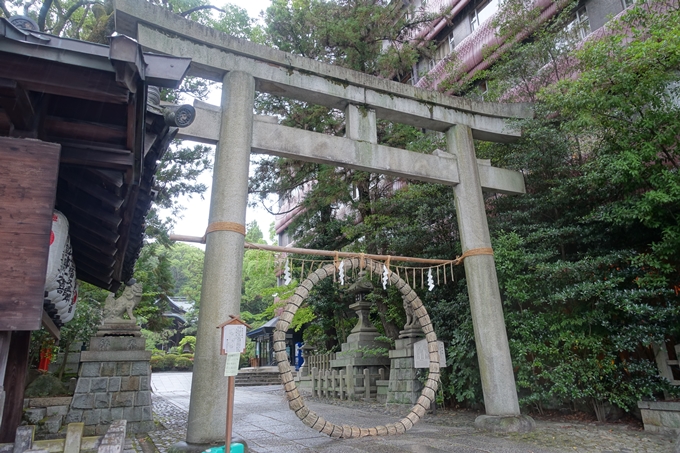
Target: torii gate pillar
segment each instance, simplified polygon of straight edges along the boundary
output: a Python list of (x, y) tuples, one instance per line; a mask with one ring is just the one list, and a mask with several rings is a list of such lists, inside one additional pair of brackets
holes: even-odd
[[(480, 430), (529, 432), (535, 427), (533, 419), (520, 415), (518, 400), (494, 259), (493, 254), (482, 254), (465, 257), (464, 264), (485, 406), (487, 415), (480, 415), (474, 423)], [(446, 133), (448, 153), (457, 155), (460, 183), (454, 187), (455, 204), (463, 253), (473, 250), (491, 249), (491, 242), (471, 128), (463, 125), (457, 125), (450, 128)]]
[[(227, 380), (224, 376), (225, 356), (220, 355), (220, 330), (216, 328), (219, 321), (240, 314), (241, 287), (250, 154), (252, 141), (255, 82), (252, 75), (238, 71), (231, 71), (224, 76), (222, 88), (222, 105), (219, 140), (215, 158), (208, 231), (216, 226), (217, 230), (207, 234), (196, 349), (194, 357), (194, 374), (187, 429), (187, 444), (200, 445), (210, 444), (223, 437), (226, 423), (226, 408)], [(226, 402), (222, 405), (215, 402), (221, 400)]]

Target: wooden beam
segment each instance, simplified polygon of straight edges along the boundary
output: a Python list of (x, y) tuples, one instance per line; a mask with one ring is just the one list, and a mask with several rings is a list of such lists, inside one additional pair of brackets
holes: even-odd
[(72, 235), (71, 240), (75, 247), (77, 243), (77, 247), (89, 247), (100, 252), (112, 257), (116, 255), (118, 251), (114, 244), (106, 244), (99, 238), (95, 236), (88, 233), (82, 233), (78, 235)]
[(95, 142), (99, 144), (104, 143), (114, 144), (124, 146), (126, 145), (127, 130), (123, 127), (109, 124), (97, 123), (49, 116), (43, 121), (44, 134), (51, 139), (67, 138), (70, 140), (79, 140)]
[(82, 262), (88, 262), (97, 263), (105, 267), (112, 267), (115, 263), (115, 258), (110, 256), (99, 253), (89, 248), (79, 248), (78, 250), (74, 250), (73, 256), (75, 261)]
[[(120, 209), (124, 201), (123, 198), (109, 191), (102, 187), (74, 176), (73, 174), (66, 173), (60, 175), (60, 180), (68, 187), (69, 192), (62, 194), (60, 192), (60, 199), (70, 199), (75, 204), (83, 204), (89, 208), (90, 202), (80, 203), (76, 202), (81, 198), (79, 192), (83, 192), (93, 198), (116, 211)], [(74, 193), (69, 193), (71, 190)]]
[(76, 270), (77, 272), (81, 271), (86, 273), (91, 276), (94, 277), (103, 282), (110, 282), (112, 277), (113, 271), (111, 267), (106, 267), (102, 266), (101, 262), (90, 260), (79, 255), (79, 258), (77, 262)]
[(118, 188), (122, 187), (124, 183), (123, 173), (119, 171), (107, 170), (96, 168), (86, 168), (87, 171), (93, 174), (100, 179), (102, 179)]
[(74, 236), (79, 236), (86, 235), (99, 238), (98, 240), (111, 244), (116, 244), (121, 236), (118, 233), (95, 225), (91, 226), (85, 222), (81, 223), (74, 220), (70, 222), (70, 234)]
[(60, 329), (55, 325), (53, 321), (47, 313), (43, 310), (42, 321), (42, 325), (52, 336), (55, 340), (60, 341)]
[(132, 153), (122, 154), (118, 152), (108, 152), (94, 149), (72, 148), (65, 145), (62, 150), (61, 162), (67, 164), (86, 166), (117, 170), (126, 170), (131, 169), (134, 164), (134, 159)]
[(15, 439), (16, 429), (20, 425), (23, 412), (23, 406), (24, 392), (28, 367), (29, 350), (30, 340), (30, 331), (23, 330), (12, 332), (4, 380), (6, 396), (2, 421), (0, 425), (0, 443), (13, 443)]
[(80, 67), (76, 69), (71, 65), (12, 54), (2, 53), (3, 63), (0, 67), (0, 78), (15, 80), (21, 84), (26, 90), (109, 103), (124, 104), (128, 102), (128, 90), (115, 82), (115, 73)]
[[(104, 228), (114, 231), (118, 231), (118, 226), (122, 220), (119, 215), (101, 208), (100, 201), (85, 192), (78, 189), (66, 190), (61, 189), (58, 193), (58, 198), (57, 202), (59, 210), (63, 211), (70, 222), (82, 225), (86, 225), (86, 229), (91, 231), (95, 229)], [(95, 203), (87, 202), (94, 199)]]
[(113, 281), (113, 279), (109, 278), (105, 280), (102, 280), (89, 274), (89, 273), (82, 269), (77, 269), (77, 277), (78, 279), (94, 285), (101, 288), (107, 289), (110, 291), (114, 291), (118, 288), (114, 289), (112, 287), (116, 282)]
[(15, 129), (24, 130), (28, 130), (34, 127), (35, 121), (35, 112), (33, 104), (27, 91), (17, 84), (15, 80), (0, 78), (0, 105), (5, 111), (9, 117)]

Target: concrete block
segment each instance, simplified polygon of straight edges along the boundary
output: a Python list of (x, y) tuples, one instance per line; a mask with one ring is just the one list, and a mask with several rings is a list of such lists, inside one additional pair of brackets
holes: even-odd
[(52, 434), (56, 434), (61, 428), (63, 420), (63, 417), (59, 415), (55, 415), (50, 417), (45, 418), (42, 423), (46, 432)]
[(83, 436), (84, 424), (82, 423), (70, 423), (67, 428), (67, 432), (64, 444), (64, 449), (63, 453), (79, 453), (80, 451), (82, 436)]
[(150, 365), (148, 361), (144, 362), (135, 362), (132, 364), (131, 375), (134, 376), (148, 376), (150, 373)]
[(133, 376), (129, 377), (121, 377), (121, 384), (120, 391), (138, 391), (140, 388), (140, 376)]
[(98, 425), (100, 421), (100, 415), (101, 411), (98, 409), (94, 409), (96, 410), (89, 410), (84, 412), (83, 417), (83, 421), (85, 425)]
[(108, 387), (108, 378), (106, 377), (98, 377), (100, 378), (95, 378), (91, 379), (90, 388), (90, 392), (106, 392)]
[(120, 392), (112, 394), (111, 405), (113, 407), (124, 407), (133, 406), (134, 402), (134, 392)]
[(34, 425), (38, 423), (41, 420), (46, 417), (46, 408), (29, 408), (24, 411), (24, 418), (29, 424)]
[(100, 436), (102, 436), (106, 434), (110, 426), (111, 425), (104, 425), (100, 424), (95, 426), (95, 435)]
[(117, 392), (121, 390), (121, 377), (111, 377), (110, 379), (109, 377), (108, 388), (108, 392)]
[(28, 407), (44, 407), (55, 406), (70, 405), (72, 397), (47, 397), (43, 398), (30, 398)]
[(94, 408), (101, 409), (108, 409), (111, 404), (111, 394), (102, 392), (103, 393), (96, 393), (94, 399)]
[(680, 413), (673, 412), (669, 411), (664, 411), (660, 413), (660, 422), (661, 426), (668, 428), (676, 429), (680, 429)]
[(131, 371), (131, 362), (117, 362), (116, 365), (116, 375), (119, 376), (129, 376)]
[(83, 431), (83, 436), (94, 436), (97, 434), (96, 431), (96, 426), (92, 425), (86, 426), (88, 425), (85, 425)]
[(82, 422), (83, 412), (83, 410), (77, 410), (71, 409), (65, 417), (64, 419), (64, 423), (69, 424)]
[(153, 414), (151, 406), (141, 407), (142, 413), (141, 420), (144, 421), (152, 421), (153, 419)]
[(151, 398), (150, 391), (139, 391), (137, 394), (135, 404), (139, 406), (147, 406), (151, 405)]
[(46, 416), (49, 417), (57, 415), (60, 416), (65, 416), (68, 412), (69, 406), (63, 405), (65, 406), (50, 406), (46, 408)]
[(143, 376), (139, 378), (139, 390), (146, 391), (146, 390), (150, 390), (150, 378), (147, 376)]
[(101, 362), (90, 362), (88, 363), (82, 363), (79, 376), (82, 377), (100, 377), (100, 372)]
[(100, 376), (108, 376), (106, 377), (114, 376), (116, 372), (116, 363), (114, 362), (103, 362), (100, 371)]
[(133, 422), (128, 430), (131, 433), (145, 433), (152, 432), (156, 430), (156, 424), (151, 421), (142, 421), (140, 422)]
[(71, 406), (74, 409), (92, 409), (94, 402), (94, 394), (76, 394), (73, 399)]
[(151, 356), (151, 351), (85, 351), (81, 353), (81, 362), (118, 362), (133, 361), (131, 362), (140, 361), (149, 361)]
[(19, 426), (16, 431), (16, 434), (13, 453), (22, 453), (32, 448), (32, 445), (35, 433), (35, 426), (30, 425), (28, 426)]
[[(75, 393), (89, 393), (90, 391), (90, 383), (92, 378), (83, 377), (79, 377), (76, 386)], [(91, 364), (86, 364), (89, 365)]]
[(99, 423), (102, 424), (109, 424), (114, 420), (112, 417), (111, 413), (111, 409), (101, 409), (100, 412), (100, 419)]
[(111, 408), (110, 411), (112, 420), (119, 420), (124, 419), (124, 408), (122, 407), (119, 407), (115, 408)]
[(119, 453), (124, 450), (127, 422), (124, 420), (116, 420), (109, 426), (99, 447), (98, 453)]
[(126, 407), (123, 414), (123, 418), (129, 422), (136, 422), (141, 421), (142, 417), (142, 412), (141, 407)]

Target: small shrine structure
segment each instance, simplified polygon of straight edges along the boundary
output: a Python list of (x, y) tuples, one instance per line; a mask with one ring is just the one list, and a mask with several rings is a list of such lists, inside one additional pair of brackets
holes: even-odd
[(53, 221), (56, 209), (68, 219), (70, 243), (65, 259), (72, 261), (76, 278), (113, 292), (130, 278), (141, 247), (145, 218), (154, 196), (154, 174), (162, 157), (181, 126), (191, 124), (193, 108), (186, 105), (188, 115), (176, 115), (176, 107), (161, 107), (157, 89), (147, 93), (149, 86), (177, 88), (189, 68), (190, 59), (145, 53), (136, 41), (121, 35), (111, 37), (108, 46), (58, 37), (36, 31), (29, 22), (0, 18), (0, 201), (0, 333), (0, 442), (13, 442), (22, 415), (30, 333), (43, 325), (57, 338), (64, 313), (44, 296)]

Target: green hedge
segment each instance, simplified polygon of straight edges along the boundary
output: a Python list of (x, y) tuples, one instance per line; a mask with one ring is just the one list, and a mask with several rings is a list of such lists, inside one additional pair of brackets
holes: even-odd
[(177, 370), (179, 371), (192, 370), (193, 366), (193, 354), (184, 354), (180, 355), (174, 354), (156, 354), (151, 357), (150, 363), (153, 371), (166, 371)]

